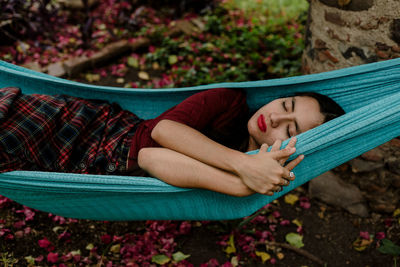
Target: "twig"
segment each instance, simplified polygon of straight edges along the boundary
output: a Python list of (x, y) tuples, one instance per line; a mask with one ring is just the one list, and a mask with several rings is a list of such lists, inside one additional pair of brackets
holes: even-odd
[(264, 241), (266, 242), (256, 242), (256, 245), (263, 245), (279, 247), (285, 248), (293, 251), (301, 255), (306, 257), (311, 260), (319, 264), (320, 265), (325, 265), (325, 263), (320, 259), (309, 252), (303, 249), (298, 248), (293, 246), (289, 244), (276, 242), (268, 241)]

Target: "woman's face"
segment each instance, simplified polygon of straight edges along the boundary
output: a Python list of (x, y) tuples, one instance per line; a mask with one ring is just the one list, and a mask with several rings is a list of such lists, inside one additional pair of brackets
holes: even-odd
[(280, 98), (275, 100), (265, 105), (256, 112), (250, 119), (247, 126), (250, 137), (249, 142), (248, 151), (258, 149), (264, 143), (271, 145), (277, 140), (285, 140), (322, 124), (324, 120), (324, 117), (320, 111), (319, 103), (314, 98), (306, 96), (294, 96), (296, 97)]

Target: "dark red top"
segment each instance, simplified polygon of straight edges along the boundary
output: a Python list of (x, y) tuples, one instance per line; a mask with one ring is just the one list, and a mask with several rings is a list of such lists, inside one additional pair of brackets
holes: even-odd
[(229, 147), (238, 149), (245, 140), (247, 136), (247, 123), (249, 111), (246, 101), (246, 96), (243, 91), (234, 89), (219, 88), (200, 92), (191, 96), (176, 106), (168, 110), (156, 118), (144, 121), (138, 127), (134, 136), (130, 151), (129, 159), (129, 169), (137, 169), (137, 156), (140, 149), (146, 147), (161, 147), (151, 137), (151, 132), (158, 122), (164, 119), (172, 120), (189, 126), (201, 132), (210, 138)]

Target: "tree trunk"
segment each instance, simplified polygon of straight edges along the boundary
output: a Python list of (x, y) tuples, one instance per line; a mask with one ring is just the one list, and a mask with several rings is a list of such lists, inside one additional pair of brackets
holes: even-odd
[(399, 57), (400, 57), (400, 0), (309, 0), (310, 4), (309, 13), (309, 17), (306, 35), (306, 46), (303, 56), (303, 70), (304, 74), (321, 72)]

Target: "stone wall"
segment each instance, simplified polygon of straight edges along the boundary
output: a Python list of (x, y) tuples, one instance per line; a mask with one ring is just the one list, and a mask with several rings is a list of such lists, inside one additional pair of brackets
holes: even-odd
[(303, 56), (303, 71), (305, 74), (322, 72), (357, 65), (383, 60), (400, 57), (400, 0), (309, 0), (310, 4), (308, 25), (306, 35), (306, 46)]

